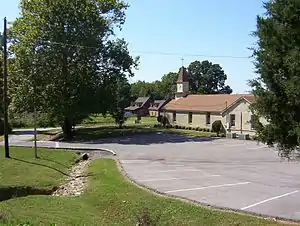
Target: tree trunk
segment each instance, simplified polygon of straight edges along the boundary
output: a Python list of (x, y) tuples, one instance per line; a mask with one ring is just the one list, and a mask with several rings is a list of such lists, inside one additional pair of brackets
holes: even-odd
[(72, 124), (70, 120), (68, 120), (70, 119), (66, 117), (64, 120), (62, 127), (63, 133), (65, 139), (71, 139), (73, 136)]

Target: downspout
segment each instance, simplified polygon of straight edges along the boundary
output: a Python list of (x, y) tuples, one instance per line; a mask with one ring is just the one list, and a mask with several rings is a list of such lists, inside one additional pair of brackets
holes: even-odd
[(240, 130), (241, 134), (243, 133), (242, 128), (242, 111), (240, 117), (241, 123), (241, 127), (240, 125), (241, 132)]

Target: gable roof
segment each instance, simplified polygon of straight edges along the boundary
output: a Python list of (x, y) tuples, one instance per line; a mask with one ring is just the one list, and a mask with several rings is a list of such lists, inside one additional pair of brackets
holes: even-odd
[(250, 103), (254, 101), (254, 96), (251, 94), (212, 94), (208, 95), (188, 95), (187, 97), (178, 99), (174, 99), (167, 104), (164, 108), (165, 110), (180, 111), (189, 111), (210, 112), (217, 112), (221, 113), (222, 112), (235, 103), (241, 98), (243, 98), (248, 102)]
[(157, 107), (153, 106), (148, 109), (151, 110), (159, 110), (169, 101), (167, 100), (154, 100), (154, 102), (152, 103), (157, 104), (159, 105)]
[(138, 97), (135, 101), (135, 103), (140, 103), (144, 104), (146, 102), (151, 98), (149, 97)]
[(189, 80), (189, 76), (188, 73), (185, 68), (186, 67), (182, 66), (179, 71), (178, 76), (177, 83), (186, 82), (190, 81)]
[[(139, 97), (132, 103), (131, 104), (131, 105), (124, 109), (127, 110), (131, 110), (131, 111), (139, 109), (143, 107), (150, 98), (151, 97)], [(141, 106), (136, 106), (136, 104), (141, 104)]]

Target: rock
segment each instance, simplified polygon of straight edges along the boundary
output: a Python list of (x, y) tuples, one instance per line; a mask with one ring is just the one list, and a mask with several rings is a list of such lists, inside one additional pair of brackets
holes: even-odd
[(86, 153), (82, 153), (84, 154), (80, 155), (80, 157), (76, 159), (75, 163), (76, 162), (77, 163), (81, 161), (85, 161), (89, 159), (89, 155)]

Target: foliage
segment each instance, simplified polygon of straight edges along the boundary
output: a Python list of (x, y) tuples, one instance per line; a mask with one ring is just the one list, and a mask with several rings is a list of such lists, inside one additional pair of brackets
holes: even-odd
[(162, 121), (163, 116), (161, 115), (160, 114), (157, 118), (157, 122), (161, 123)]
[(178, 75), (178, 74), (173, 72), (169, 72), (169, 73), (164, 75), (161, 79), (160, 81), (148, 82), (142, 81), (138, 81), (132, 84), (131, 87), (132, 95), (133, 99), (140, 97), (150, 96), (154, 99), (172, 99), (174, 96), (175, 91), (176, 93), (176, 82)]
[(119, 125), (120, 129), (124, 123), (126, 119), (124, 116), (125, 112), (125, 108), (130, 105), (131, 101), (131, 88), (129, 83), (128, 82), (126, 77), (119, 76), (116, 81), (117, 82), (113, 83), (112, 89), (111, 91), (112, 95), (111, 100), (112, 100), (110, 110), (109, 109), (110, 114), (115, 120), (115, 122)]
[(167, 117), (165, 116), (163, 116), (161, 120), (161, 122), (164, 127), (169, 124), (169, 121)]
[(212, 131), (216, 133), (217, 133), (217, 135), (218, 137), (220, 133), (224, 131), (224, 130), (221, 120), (217, 120), (213, 122), (212, 125)]
[(15, 111), (26, 112), (32, 112), (34, 107), (42, 113), (48, 113), (50, 117), (61, 125), (66, 136), (72, 136), (72, 126), (79, 123), (91, 113), (106, 113), (111, 106), (111, 98), (110, 88), (116, 77), (126, 74), (132, 76), (132, 67), (137, 65), (137, 61), (130, 56), (125, 41), (120, 39), (114, 40), (113, 30), (123, 24), (125, 19), (125, 11), (128, 6), (121, 0), (112, 1), (96, 0), (59, 0), (55, 1), (39, 0), (22, 0), (20, 4), (21, 16), (15, 22), (10, 30), (11, 51), (15, 60), (10, 66), (11, 78), (10, 82), (12, 102), (11, 108)]
[[(190, 89), (191, 93), (196, 94), (228, 94), (232, 93), (232, 89), (227, 85), (225, 85), (226, 79), (227, 81), (227, 76), (219, 64), (213, 64), (208, 61), (199, 62), (201, 61), (193, 61), (188, 67), (188, 71), (190, 78)], [(155, 99), (173, 99), (176, 91), (176, 81), (178, 77), (178, 73), (170, 72), (164, 75), (161, 80), (152, 82), (138, 81), (132, 84), (132, 90), (133, 98), (136, 98), (140, 96), (150, 96)]]
[(232, 89), (227, 85), (225, 85), (225, 81), (227, 80), (227, 76), (219, 64), (214, 64), (206, 60), (201, 62), (199, 61), (195, 61), (191, 63), (188, 67), (188, 71), (190, 78), (190, 89), (191, 93), (196, 94), (228, 94), (232, 93)]
[(266, 12), (265, 16), (257, 16), (257, 29), (254, 35), (258, 38), (257, 45), (253, 49), (255, 60), (256, 71), (258, 76), (249, 82), (253, 89), (253, 93), (256, 97), (256, 102), (251, 106), (253, 111), (259, 117), (263, 117), (269, 122), (265, 125), (260, 124), (258, 128), (258, 139), (272, 146), (276, 143), (281, 154), (285, 157), (289, 157), (293, 149), (299, 147), (300, 129), (300, 70), (300, 32), (299, 28), (300, 6), (300, 1), (294, 1), (278, 0), (276, 1), (269, 1), (264, 4)]

